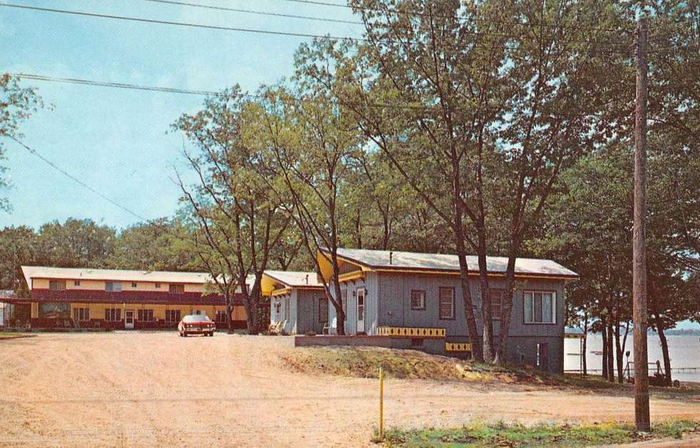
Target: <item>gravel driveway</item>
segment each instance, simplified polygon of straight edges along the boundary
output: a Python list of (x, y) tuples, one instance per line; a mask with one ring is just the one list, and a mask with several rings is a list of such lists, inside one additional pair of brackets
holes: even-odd
[[(179, 338), (175, 332), (116, 332), (93, 334), (42, 334), (34, 338), (0, 341), (0, 447), (193, 447), (237, 447), (306, 446), (367, 447), (378, 413), (377, 380), (295, 374), (282, 367), (279, 355), (294, 349), (291, 338), (216, 334), (214, 338)], [(386, 385), (386, 426), (455, 426), (475, 418), (514, 420), (525, 422), (576, 420), (599, 421), (632, 419), (632, 398), (519, 386), (487, 387), (474, 384), (412, 380), (389, 380)], [(700, 417), (700, 398), (682, 401), (652, 400), (652, 418)]]

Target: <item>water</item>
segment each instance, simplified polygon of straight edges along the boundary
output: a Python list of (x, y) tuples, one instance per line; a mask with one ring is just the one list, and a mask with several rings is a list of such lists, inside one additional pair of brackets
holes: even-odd
[[(700, 382), (700, 371), (684, 373), (674, 371), (680, 367), (700, 367), (700, 335), (668, 335), (667, 337), (674, 380)], [(588, 369), (602, 369), (602, 355), (594, 353), (602, 351), (602, 337), (598, 334), (588, 334), (586, 354)], [(565, 339), (564, 370), (579, 370), (579, 359), (581, 358), (576, 355), (580, 352), (579, 339)], [(648, 359), (651, 364), (659, 360), (663, 369), (663, 357), (659, 337), (655, 334), (648, 334)], [(630, 351), (629, 361), (634, 361), (632, 338), (631, 330), (622, 353)], [(650, 374), (654, 372), (655, 368), (650, 367)], [(625, 357), (622, 365), (626, 364), (627, 358)], [(592, 374), (600, 374), (599, 371)]]

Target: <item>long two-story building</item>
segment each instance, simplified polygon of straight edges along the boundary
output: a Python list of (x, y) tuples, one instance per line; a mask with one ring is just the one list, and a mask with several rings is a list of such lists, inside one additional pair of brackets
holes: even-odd
[[(189, 314), (206, 314), (221, 326), (226, 322), (225, 299), (211, 286), (211, 275), (199, 272), (175, 272), (22, 266), (22, 271), (30, 293), (28, 297), (7, 299), (11, 305), (13, 315), (8, 318), (18, 325), (29, 324), (34, 328), (79, 327), (92, 327), (126, 329), (175, 327), (182, 316)], [(246, 313), (240, 298), (236, 296), (231, 317), (235, 328), (246, 328)]]

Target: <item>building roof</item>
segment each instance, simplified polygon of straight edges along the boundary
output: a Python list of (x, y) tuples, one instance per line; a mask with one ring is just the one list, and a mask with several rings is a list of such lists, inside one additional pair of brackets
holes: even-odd
[(81, 268), (65, 268), (38, 266), (22, 266), (23, 273), (28, 286), (31, 288), (31, 278), (71, 280), (76, 279), (89, 280), (147, 282), (202, 284), (210, 282), (212, 278), (210, 274), (201, 272), (181, 272), (159, 271), (125, 270)]
[[(339, 248), (337, 253), (341, 258), (373, 270), (410, 270), (441, 271), (450, 272), (459, 271), (459, 264), (457, 255), (449, 254), (432, 254), (382, 250), (352, 249)], [(517, 258), (515, 270), (516, 275), (529, 275), (547, 277), (578, 278), (577, 273), (549, 259)], [(487, 268), (489, 273), (500, 274), (505, 274), (508, 258), (488, 256), (487, 261)], [(477, 256), (469, 255), (467, 261), (470, 272), (478, 272)]]
[(288, 287), (323, 288), (323, 283), (319, 282), (315, 272), (295, 271), (265, 270), (264, 274)]

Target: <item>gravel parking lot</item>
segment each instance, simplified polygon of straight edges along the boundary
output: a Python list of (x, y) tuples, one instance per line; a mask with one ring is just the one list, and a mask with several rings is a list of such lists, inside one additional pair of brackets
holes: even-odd
[[(378, 409), (377, 380), (291, 373), (280, 361), (280, 355), (293, 350), (291, 338), (216, 334), (214, 338), (195, 337), (179, 338), (175, 332), (116, 332), (93, 334), (41, 334), (36, 337), (0, 341), (0, 447), (179, 447), (203, 446), (212, 447), (315, 446), (349, 447), (368, 446)], [(475, 418), (514, 420), (528, 422), (572, 420), (632, 420), (632, 398), (521, 386), (487, 387), (477, 384), (415, 380), (389, 380), (386, 385), (386, 426), (454, 426)], [(652, 400), (653, 418), (700, 417), (700, 397), (679, 400)]]

